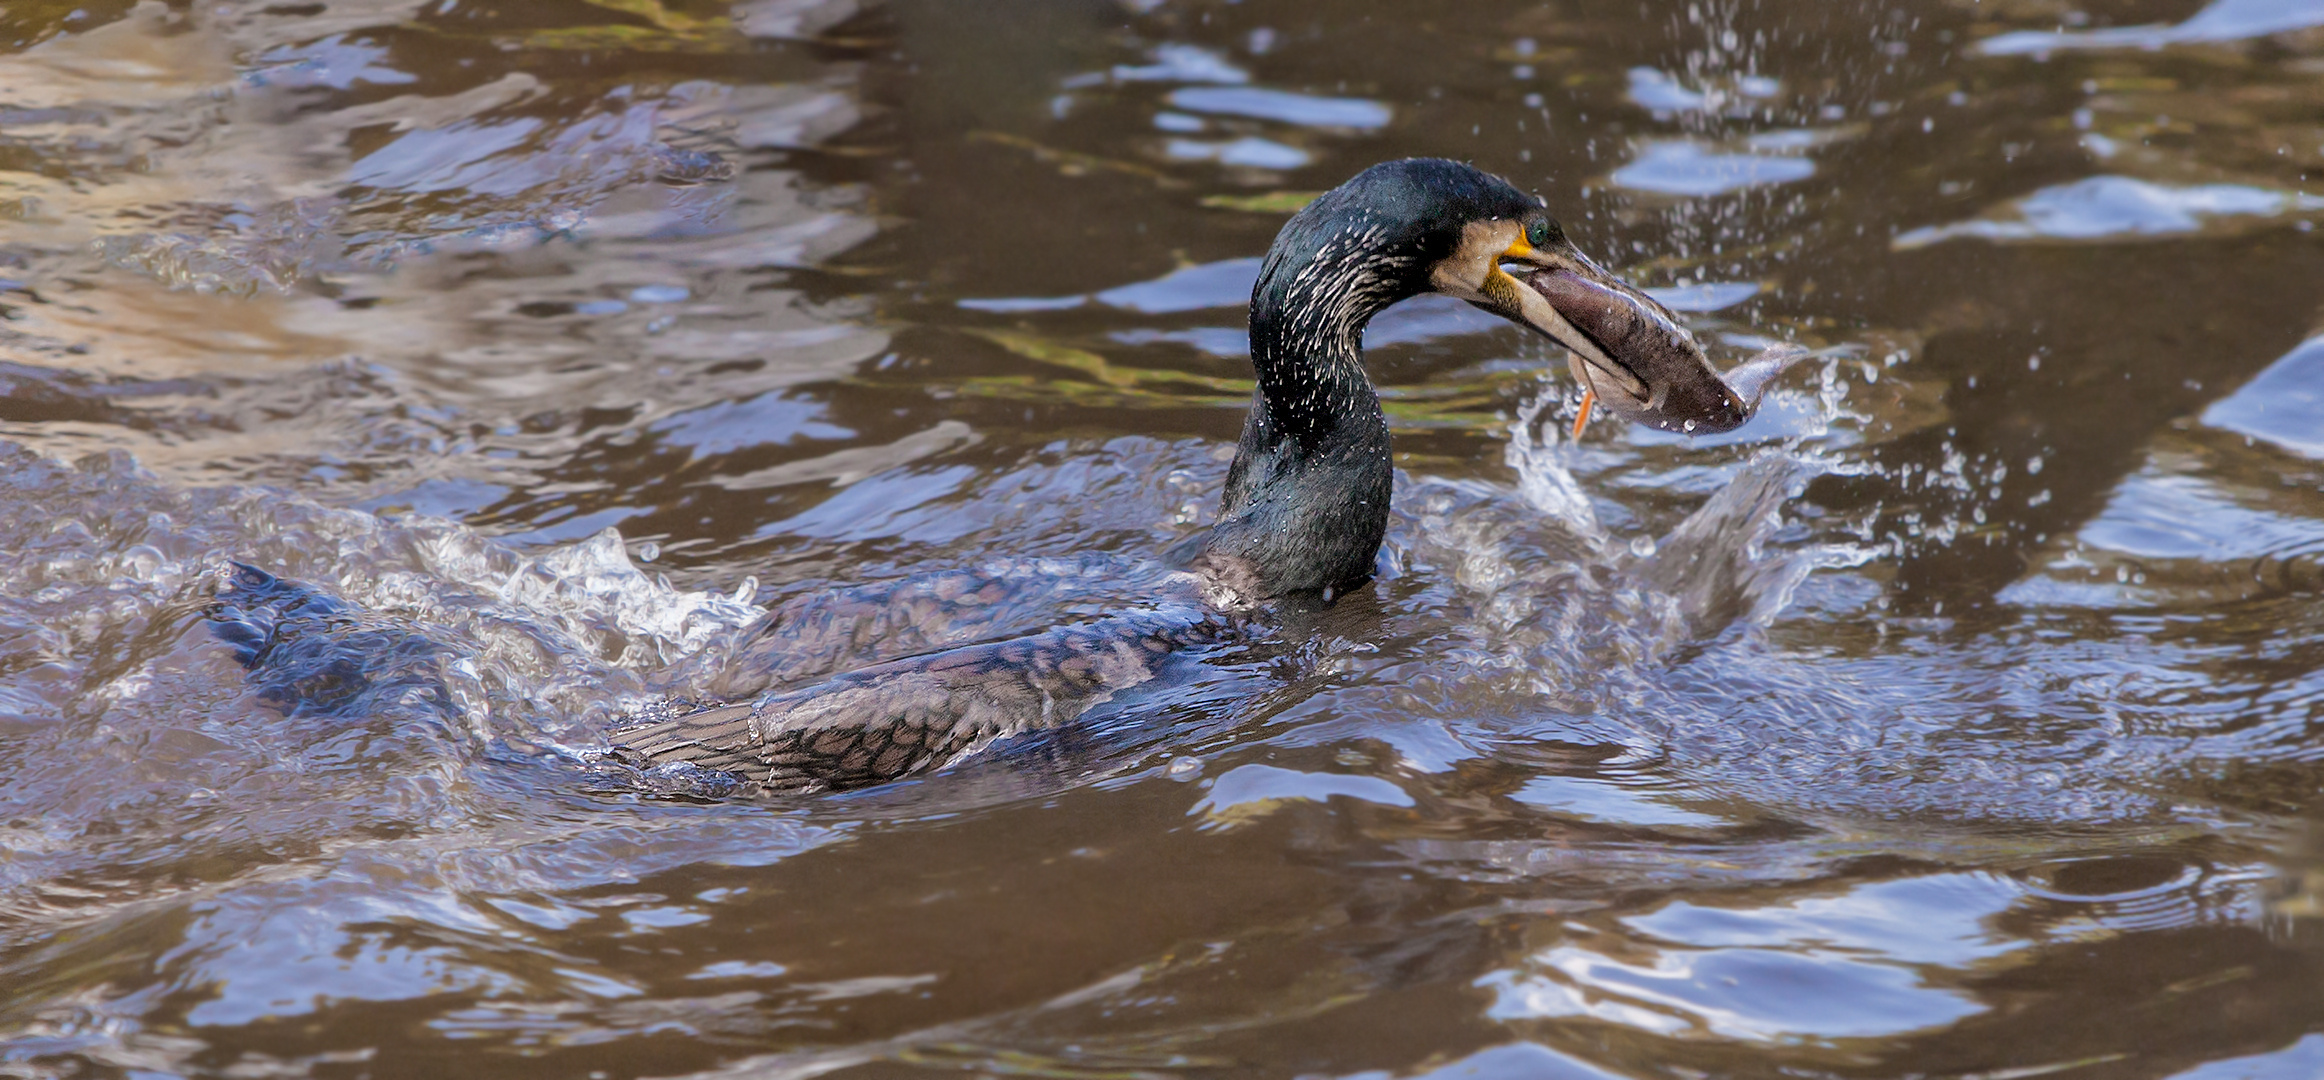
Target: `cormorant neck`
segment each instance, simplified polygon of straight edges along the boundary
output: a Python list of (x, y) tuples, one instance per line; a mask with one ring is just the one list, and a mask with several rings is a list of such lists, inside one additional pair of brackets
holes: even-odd
[(1377, 240), (1359, 222), (1311, 245), (1279, 242), (1262, 269), (1251, 303), (1250, 337), (1257, 387), (1206, 552), (1247, 562), (1269, 595), (1343, 589), (1368, 579), (1386, 528), (1393, 475), (1389, 434), (1379, 398), (1362, 365), (1361, 335), (1371, 316), (1415, 291), (1405, 280), (1406, 260), (1381, 254), (1366, 243)]
[(1369, 231), (1351, 227), (1329, 236), (1309, 250), (1282, 243), (1268, 255), (1253, 291), (1249, 322), (1252, 361), (1257, 374), (1258, 394), (1275, 420), (1276, 436), (1311, 443), (1346, 423), (1378, 414), (1378, 396), (1362, 366), (1361, 338), (1371, 316), (1417, 291), (1403, 281), (1406, 260), (1384, 257), (1366, 249)]

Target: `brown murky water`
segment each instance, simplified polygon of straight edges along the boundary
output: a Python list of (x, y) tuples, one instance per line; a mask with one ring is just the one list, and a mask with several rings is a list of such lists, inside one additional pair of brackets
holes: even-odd
[[(1352, 4), (1275, 0), (500, 0), (6, 0), (0, 13), (0, 564), (0, 1075), (49, 1077), (276, 1076), (2316, 1077), (2324, 1072), (2324, 247), (2324, 10), (2308, 0)], [(1580, 245), (1679, 307), (1725, 361), (1780, 337), (1826, 351), (1740, 433), (1695, 443), (1602, 421), (1567, 443), (1573, 396), (1548, 348), (1455, 304), (1416, 300), (1375, 322), (1369, 344), (1399, 440), (1390, 577), (1082, 722), (886, 790), (765, 803), (652, 797), (586, 765), (607, 724), (716, 665), (763, 606), (835, 586), (996, 565), (1029, 583), (995, 634), (1081, 618), (1133, 597), (1138, 564), (1210, 513), (1248, 389), (1240, 303), (1287, 208), (1378, 159), (1464, 157), (1546, 194)], [(201, 618), (230, 557), (317, 582), (395, 634), (431, 639), (444, 700), (382, 694), (287, 713), (263, 703)]]

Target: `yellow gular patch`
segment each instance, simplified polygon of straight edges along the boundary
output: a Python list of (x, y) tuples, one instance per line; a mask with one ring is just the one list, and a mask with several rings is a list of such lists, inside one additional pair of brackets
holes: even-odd
[(1495, 265), (1486, 274), (1480, 292), (1502, 310), (1513, 312), (1523, 311), (1519, 293), (1520, 283)]
[[(1503, 258), (1512, 257), (1504, 254), (1524, 245), (1522, 229), (1516, 222), (1508, 220), (1471, 221), (1463, 227), (1461, 241), (1454, 252), (1432, 270), (1432, 283), (1438, 291), (1466, 299), (1476, 299), (1486, 294)], [(1506, 294), (1495, 299), (1505, 301), (1511, 296)]]

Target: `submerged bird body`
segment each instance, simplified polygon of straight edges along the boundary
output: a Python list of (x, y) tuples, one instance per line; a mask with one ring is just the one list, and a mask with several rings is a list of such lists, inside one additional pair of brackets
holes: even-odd
[(771, 693), (750, 702), (700, 709), (617, 734), (617, 755), (633, 764), (716, 769), (767, 788), (821, 787), (847, 788), (879, 783), (940, 765), (1011, 733), (1070, 722), (1096, 703), (1160, 677), (1166, 663), (1183, 650), (1226, 640), (1236, 632), (1230, 619), (1183, 613), (1114, 619), (1054, 629), (1030, 637), (967, 645), (844, 673), (805, 689)]
[[(748, 696), (748, 701), (679, 710), (613, 733), (613, 757), (646, 770), (717, 770), (764, 789), (843, 788), (875, 784), (936, 768), (1010, 734), (1067, 722), (1117, 694), (1157, 680), (1181, 653), (1242, 638), (1270, 599), (1312, 593), (1325, 602), (1368, 579), (1385, 535), (1394, 478), (1387, 421), (1362, 361), (1361, 336), (1371, 317), (1398, 301), (1429, 291), (1450, 294), (1548, 336), (1573, 351), (1575, 374), (1618, 416), (1696, 433), (1731, 429), (1748, 417), (1757, 401), (1727, 387), (1667, 310), (1575, 251), (1538, 200), (1471, 166), (1428, 158), (1377, 165), (1315, 200), (1285, 223), (1264, 261), (1250, 303), (1250, 343), (1257, 384), (1213, 527), (1172, 547), (1157, 602), (1143, 610), (996, 641), (948, 628), (918, 638), (929, 649), (809, 681), (725, 675), (709, 680), (714, 696)], [(778, 661), (788, 634), (814, 626), (829, 638), (883, 623), (875, 588), (797, 603), (772, 613), (743, 655)], [(1506, 262), (1534, 271), (1522, 281), (1501, 268)]]

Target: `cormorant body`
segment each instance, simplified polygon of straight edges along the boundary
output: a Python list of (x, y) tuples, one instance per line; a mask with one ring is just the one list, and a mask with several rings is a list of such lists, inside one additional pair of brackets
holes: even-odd
[[(1422, 292), (1443, 292), (1536, 330), (1571, 349), (1576, 374), (1620, 416), (1686, 431), (1726, 431), (1750, 416), (1762, 378), (1747, 401), (1723, 383), (1666, 309), (1581, 256), (1537, 199), (1467, 164), (1413, 158), (1374, 166), (1309, 204), (1285, 223), (1265, 259), (1249, 304), (1250, 341), (1257, 384), (1213, 527), (1174, 546), (1164, 560), (1177, 569), (1153, 608), (1014, 638), (938, 648), (759, 692), (747, 674), (709, 679), (715, 690), (751, 689), (746, 701), (676, 709), (613, 734), (613, 757), (645, 769), (717, 770), (763, 789), (841, 788), (880, 783), (938, 767), (1012, 733), (1064, 723), (1119, 692), (1154, 681), (1183, 650), (1236, 639), (1270, 600), (1312, 593), (1324, 603), (1369, 579), (1388, 524), (1393, 473), (1388, 425), (1361, 354), (1364, 327), (1379, 311)], [(743, 657), (775, 658), (791, 636), (834, 625), (863, 627), (866, 612), (910, 589), (864, 587), (791, 604), (771, 614)], [(250, 619), (223, 622), (254, 670), (262, 668), (268, 643), (252, 640)], [(252, 571), (237, 576), (235, 588), (271, 597), (290, 586)], [(1533, 271), (1522, 282), (1504, 264)]]

